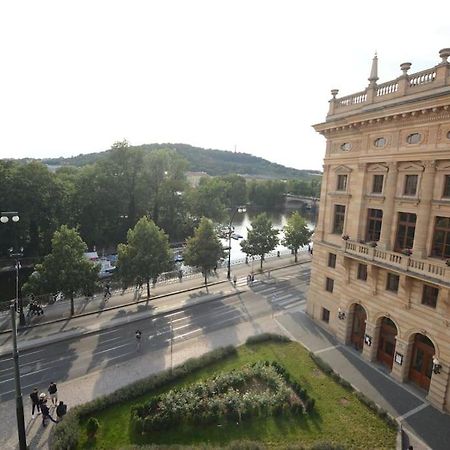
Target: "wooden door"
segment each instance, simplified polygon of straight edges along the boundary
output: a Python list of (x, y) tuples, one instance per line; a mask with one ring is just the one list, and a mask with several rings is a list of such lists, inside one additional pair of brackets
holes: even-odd
[(393, 364), (394, 355), (396, 342), (397, 329), (394, 323), (388, 318), (384, 317), (381, 324), (377, 354), (377, 360), (381, 362), (385, 365), (391, 369)]
[(351, 343), (358, 351), (362, 351), (364, 343), (364, 339), (366, 324), (366, 319), (367, 317), (364, 309), (359, 305), (355, 305), (353, 314), (353, 318), (351, 338)]
[(414, 344), (411, 362), (409, 378), (422, 389), (429, 390), (431, 380), (433, 363), (433, 357), (435, 353), (434, 345), (432, 343), (427, 337), (420, 334), (416, 334)]

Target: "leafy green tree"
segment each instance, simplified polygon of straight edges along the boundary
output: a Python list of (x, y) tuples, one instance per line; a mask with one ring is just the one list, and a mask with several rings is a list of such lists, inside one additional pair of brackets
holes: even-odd
[(226, 183), (225, 192), (225, 201), (228, 208), (234, 207), (236, 205), (243, 205), (247, 203), (247, 189), (246, 182), (245, 178), (239, 175), (235, 174), (223, 176), (219, 178)]
[(298, 249), (308, 244), (310, 240), (312, 233), (309, 229), (305, 220), (298, 212), (294, 212), (289, 218), (284, 228), (284, 237), (282, 241), (283, 245), (294, 251), (295, 257), (295, 262), (297, 262)]
[(150, 298), (150, 280), (156, 280), (159, 275), (171, 268), (171, 253), (167, 235), (159, 228), (155, 224), (152, 220), (144, 216), (136, 224), (134, 228), (129, 230), (127, 234), (127, 244), (119, 244), (118, 249), (118, 272), (124, 284), (127, 285), (131, 282), (141, 283), (145, 282), (147, 286), (147, 298)]
[(224, 249), (214, 229), (213, 223), (208, 219), (203, 217), (200, 222), (199, 226), (194, 230), (194, 236), (188, 239), (186, 248), (183, 255), (185, 263), (191, 266), (197, 267), (201, 269), (205, 278), (205, 285), (207, 285), (207, 273), (217, 266), (220, 259), (224, 257)]
[(88, 248), (76, 230), (63, 225), (54, 233), (52, 241), (52, 251), (44, 259), (42, 264), (37, 264), (35, 268), (35, 273), (23, 287), (25, 292), (32, 292), (36, 293), (61, 291), (65, 296), (70, 298), (71, 315), (74, 315), (74, 296), (79, 291), (93, 291), (100, 267), (87, 259), (84, 254)]
[(252, 181), (248, 183), (248, 197), (250, 202), (256, 206), (268, 210), (281, 209), (284, 204), (284, 195), (286, 192), (286, 183), (279, 180), (273, 180), (261, 181)]
[(206, 217), (215, 222), (221, 222), (226, 216), (226, 196), (227, 183), (217, 178), (202, 178), (198, 187), (189, 191), (187, 197), (189, 211), (190, 211), (192, 215), (198, 218), (202, 217)]
[(261, 258), (260, 267), (262, 271), (264, 255), (275, 249), (279, 242), (278, 235), (279, 231), (274, 228), (266, 213), (263, 213), (256, 216), (256, 217), (251, 223), (251, 229), (247, 228), (248, 232), (247, 239), (243, 240), (240, 244), (243, 252), (250, 256), (254, 256), (259, 255)]

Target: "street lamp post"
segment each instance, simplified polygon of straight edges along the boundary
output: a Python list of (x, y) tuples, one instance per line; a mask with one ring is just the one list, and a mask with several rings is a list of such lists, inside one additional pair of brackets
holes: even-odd
[(20, 381), (19, 360), (19, 355), (17, 347), (17, 337), (16, 316), (15, 307), (12, 301), (10, 308), (11, 314), (12, 331), (13, 343), (13, 350), (14, 372), (15, 383), (16, 403), (16, 413), (18, 433), (19, 443), (19, 450), (27, 450), (26, 437), (24, 418), (23, 403), (21, 387)]
[(240, 206), (236, 208), (235, 208), (230, 218), (230, 219), (228, 227), (228, 260), (227, 275), (227, 279), (230, 280), (231, 278), (231, 237), (233, 233), (234, 229), (232, 226), (232, 223), (235, 216), (239, 211), (239, 213), (243, 213), (247, 212), (245, 206)]
[[(19, 272), (21, 268), (20, 257), (24, 256), (23, 255), (23, 246), (15, 252), (12, 246), (9, 250), (9, 256), (15, 258), (15, 294), (16, 292), (15, 301), (15, 307), (19, 314), (19, 326), (25, 326), (26, 324), (25, 317), (23, 309), (23, 301), (21, 295), (19, 299)], [(0, 222), (6, 224), (10, 220), (15, 223), (19, 222), (20, 218), (17, 211), (9, 211), (7, 212), (1, 212)]]

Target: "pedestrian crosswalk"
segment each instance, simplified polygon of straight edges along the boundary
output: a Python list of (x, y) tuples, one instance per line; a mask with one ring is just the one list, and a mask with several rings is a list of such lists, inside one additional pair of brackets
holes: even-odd
[(288, 309), (300, 306), (306, 304), (306, 288), (309, 283), (310, 275), (310, 270), (306, 270), (291, 274), (269, 278), (265, 275), (257, 275), (254, 281), (249, 283), (246, 277), (241, 277), (236, 280), (236, 287), (249, 286), (253, 292), (266, 298), (275, 310)]

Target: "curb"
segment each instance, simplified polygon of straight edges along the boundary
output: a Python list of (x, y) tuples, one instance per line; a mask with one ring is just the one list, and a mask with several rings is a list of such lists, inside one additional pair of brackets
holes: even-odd
[[(175, 312), (187, 309), (206, 303), (238, 295), (244, 292), (243, 290), (238, 290), (225, 294), (212, 294), (207, 298), (198, 300), (191, 304), (185, 304), (158, 311), (146, 311), (141, 313), (137, 313), (130, 317), (126, 317), (118, 319), (115, 321), (109, 321), (102, 326), (94, 327), (90, 329), (76, 329), (72, 331), (64, 331), (49, 337), (48, 336), (29, 340), (18, 346), (18, 350), (21, 351), (29, 350), (40, 346), (44, 344), (48, 345), (57, 342), (61, 342), (82, 336), (86, 336), (97, 333), (100, 331), (106, 330), (127, 324), (154, 317), (156, 317)], [(0, 351), (0, 357), (7, 356), (12, 353), (12, 349), (5, 351)]]

